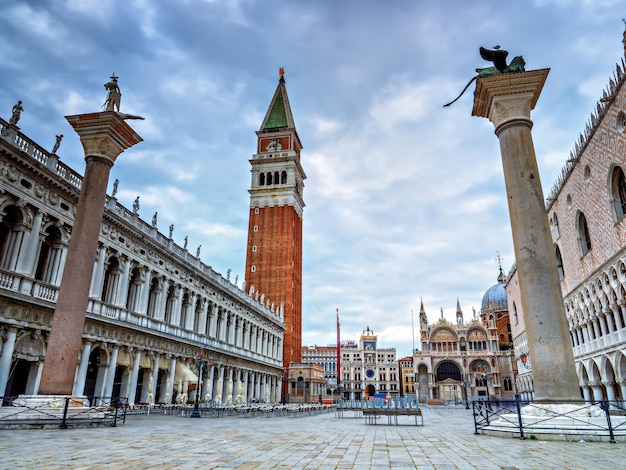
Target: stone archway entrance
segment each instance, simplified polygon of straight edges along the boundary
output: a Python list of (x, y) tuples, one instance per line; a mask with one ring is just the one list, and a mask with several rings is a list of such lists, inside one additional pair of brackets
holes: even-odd
[(98, 376), (100, 368), (101, 354), (100, 348), (96, 348), (90, 353), (89, 360), (85, 380), (84, 394), (90, 401), (91, 404), (96, 393), (96, 388)]
[(15, 359), (11, 365), (10, 375), (8, 380), (5, 393), (7, 397), (16, 397), (24, 393), (25, 395), (32, 362), (22, 359)]
[(365, 398), (373, 397), (375, 394), (375, 389), (374, 385), (370, 384), (366, 386), (365, 393)]
[(462, 373), (459, 365), (451, 361), (444, 361), (438, 365), (435, 375), (435, 387), (433, 391), (433, 397), (449, 404), (455, 404), (463, 401), (462, 390)]

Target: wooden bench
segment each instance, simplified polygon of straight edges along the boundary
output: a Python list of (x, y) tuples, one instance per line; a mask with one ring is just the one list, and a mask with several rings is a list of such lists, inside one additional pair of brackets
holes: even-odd
[[(365, 419), (365, 424), (377, 424), (377, 418), (380, 416), (386, 416), (388, 420), (388, 425), (398, 425), (398, 416), (413, 416), (415, 419), (415, 425), (423, 425), (423, 416), (420, 408), (375, 408), (362, 408), (362, 414)], [(420, 419), (420, 423), (418, 423), (418, 418)]]

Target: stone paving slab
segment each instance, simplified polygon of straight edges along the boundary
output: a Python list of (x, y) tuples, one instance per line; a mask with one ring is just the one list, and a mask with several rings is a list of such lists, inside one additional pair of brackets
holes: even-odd
[(342, 470), (355, 469), (479, 469), (483, 470), (546, 469), (596, 469), (623, 468), (626, 450), (625, 443), (575, 442), (524, 440), (473, 434), (471, 410), (424, 408), (424, 426), (365, 425), (363, 418), (337, 418), (331, 413), (307, 417), (263, 417), (246, 419), (235, 417), (191, 419), (178, 416), (148, 415), (129, 416), (125, 424), (115, 427), (57, 430), (18, 430), (0, 429), (0, 469), (73, 469), (77, 470), (112, 469), (230, 469), (245, 470), (290, 469)]

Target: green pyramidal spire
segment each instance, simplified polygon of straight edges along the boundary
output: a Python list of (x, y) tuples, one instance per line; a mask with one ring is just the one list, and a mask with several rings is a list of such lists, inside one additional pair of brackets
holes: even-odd
[(284, 79), (284, 71), (281, 67), (279, 82), (263, 122), (261, 127), (261, 131), (282, 128), (295, 128), (294, 122), (290, 106)]

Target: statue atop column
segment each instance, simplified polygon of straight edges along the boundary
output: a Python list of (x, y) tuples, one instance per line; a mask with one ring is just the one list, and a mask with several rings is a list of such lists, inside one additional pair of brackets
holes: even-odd
[(107, 95), (106, 100), (103, 106), (103, 111), (120, 111), (121, 93), (117, 80), (118, 78), (113, 72), (109, 82), (103, 85), (107, 91)]
[(485, 60), (493, 63), (495, 65), (484, 68), (476, 68), (477, 75), (470, 80), (460, 94), (452, 101), (443, 106), (448, 107), (458, 100), (470, 86), (472, 82), (479, 78), (502, 74), (524, 72), (525, 70), (525, 59), (521, 56), (517, 56), (512, 59), (511, 63), (507, 65), (506, 60), (508, 55), (508, 51), (501, 49), (498, 44), (492, 49), (487, 49), (481, 46), (479, 50), (481, 57)]

